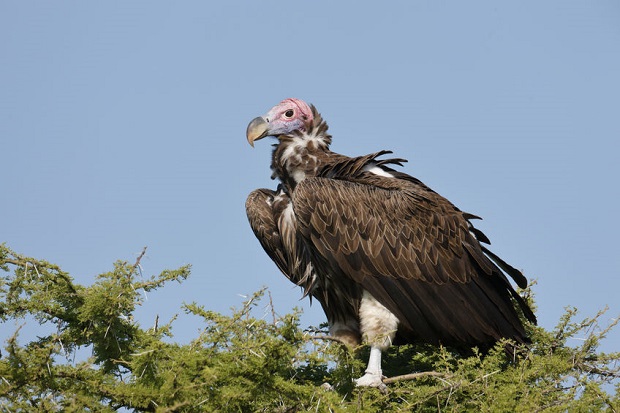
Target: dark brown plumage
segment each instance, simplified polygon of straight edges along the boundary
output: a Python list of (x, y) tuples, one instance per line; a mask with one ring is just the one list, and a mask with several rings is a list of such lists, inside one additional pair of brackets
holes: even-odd
[[(528, 339), (519, 316), (519, 310), (530, 322), (535, 322), (535, 315), (511, 285), (505, 273), (524, 289), (527, 285), (522, 274), (481, 245), (490, 241), (469, 222), (479, 217), (463, 212), (417, 179), (391, 168), (406, 161), (402, 159), (381, 159), (388, 151), (352, 158), (329, 151), (331, 137), (327, 132), (327, 126), (315, 108), (295, 99), (288, 99), (274, 107), (265, 117), (255, 119), (247, 129), (250, 143), (265, 136), (276, 136), (279, 142), (275, 146), (272, 159), (273, 176), (282, 183), (276, 192), (259, 188), (248, 197), (246, 208), (251, 227), (265, 250), (284, 274), (322, 305), (334, 335), (353, 345), (359, 344), (363, 336), (375, 349), (385, 349), (393, 340), (397, 343), (424, 342), (461, 347), (488, 347), (501, 338), (510, 338), (519, 343), (527, 343)], [(373, 366), (372, 354), (366, 376), (357, 382), (361, 385), (377, 385), (376, 375), (381, 371)], [(394, 325), (393, 331), (385, 326)]]

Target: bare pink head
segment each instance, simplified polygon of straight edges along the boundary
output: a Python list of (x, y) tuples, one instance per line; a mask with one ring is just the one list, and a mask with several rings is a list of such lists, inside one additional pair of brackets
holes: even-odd
[(246, 134), (249, 143), (253, 146), (253, 142), (267, 136), (276, 136), (288, 134), (296, 130), (305, 131), (313, 121), (313, 115), (311, 107), (305, 102), (299, 99), (289, 98), (284, 100), (272, 108), (263, 116), (253, 119), (248, 126)]

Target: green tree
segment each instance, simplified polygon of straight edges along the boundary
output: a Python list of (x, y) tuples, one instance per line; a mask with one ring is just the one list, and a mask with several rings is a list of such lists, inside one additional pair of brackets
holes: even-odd
[[(254, 310), (265, 297), (266, 290), (259, 291), (226, 316), (195, 304), (185, 305), (183, 311), (202, 320), (203, 331), (188, 344), (178, 344), (173, 341), (172, 322), (144, 329), (133, 318), (133, 311), (141, 304), (142, 292), (163, 287), (168, 281), (182, 281), (191, 273), (188, 265), (144, 280), (139, 273), (139, 262), (116, 262), (112, 271), (101, 274), (91, 286), (81, 286), (54, 264), (16, 254), (5, 245), (0, 245), (0, 318), (4, 332), (10, 319), (40, 323), (44, 335), (22, 343), (19, 327), (5, 343), (0, 360), (0, 411), (25, 411), (110, 412), (119, 410), (142, 412), (378, 412), (390, 411), (449, 412), (617, 412), (620, 408), (620, 353), (603, 354), (597, 347), (617, 321), (600, 328), (601, 313), (576, 322), (577, 310), (569, 307), (552, 331), (528, 325), (534, 343), (511, 360), (500, 343), (486, 355), (475, 352), (465, 358), (445, 348), (424, 345), (393, 347), (384, 358), (384, 372), (390, 375), (387, 390), (353, 388), (352, 380), (363, 372), (367, 349), (362, 347), (353, 353), (327, 336), (322, 329), (301, 329), (298, 310), (281, 317), (274, 313), (269, 321), (254, 315)], [(74, 362), (78, 350), (89, 349), (91, 356)], [(578, 347), (568, 346), (567, 341), (575, 336), (583, 339)]]

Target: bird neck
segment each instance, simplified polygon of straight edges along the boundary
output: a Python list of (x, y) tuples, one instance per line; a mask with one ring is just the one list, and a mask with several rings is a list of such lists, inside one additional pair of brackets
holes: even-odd
[(305, 178), (317, 176), (322, 165), (327, 162), (332, 152), (328, 149), (332, 138), (327, 132), (328, 127), (319, 114), (315, 113), (314, 119), (305, 131), (296, 131), (287, 135), (278, 136), (279, 143), (274, 148), (271, 167), (273, 172), (272, 179), (278, 179), (291, 190)]
[(317, 176), (320, 170), (321, 165), (325, 163), (331, 152), (320, 140), (315, 138), (310, 139), (305, 136), (288, 136), (280, 138), (280, 143), (276, 145), (273, 153), (271, 166), (273, 171), (272, 178), (277, 178), (286, 186), (292, 189), (305, 178)]

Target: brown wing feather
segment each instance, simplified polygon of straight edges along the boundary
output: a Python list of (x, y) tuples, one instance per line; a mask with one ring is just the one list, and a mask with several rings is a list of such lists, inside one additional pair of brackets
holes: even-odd
[(359, 175), (354, 182), (322, 178), (309, 178), (298, 184), (293, 195), (293, 202), (299, 228), (308, 245), (319, 272), (329, 272), (335, 277), (342, 277), (358, 283), (400, 319), (399, 336), (405, 341), (421, 340), (461, 345), (487, 345), (502, 337), (508, 337), (524, 343), (527, 339), (512, 300), (520, 301), (521, 307), (526, 306), (497, 266), (485, 256), (478, 241), (469, 231), (469, 225), (462, 212), (442, 197), (416, 181), (370, 176), (367, 185)]
[[(323, 255), (333, 257), (358, 282), (369, 276), (384, 276), (407, 279), (414, 279), (442, 284), (450, 280), (457, 282), (465, 282), (478, 275), (474, 267), (467, 264), (470, 259), (464, 246), (465, 239), (471, 242), (465, 219), (459, 220), (459, 212), (442, 206), (442, 213), (437, 213), (413, 193), (386, 189), (344, 181), (319, 178), (303, 180), (294, 191), (293, 199), (295, 212), (302, 227), (302, 232)], [(366, 264), (352, 272), (351, 264), (361, 262)]]
[(276, 220), (272, 204), (277, 192), (267, 189), (258, 189), (250, 193), (246, 201), (246, 213), (251, 227), (256, 237), (265, 251), (283, 273), (291, 280), (289, 264), (286, 258), (286, 253), (282, 244), (281, 236), (276, 224)]
[(335, 283), (330, 279), (330, 274), (326, 273), (319, 277), (315, 273), (307, 246), (297, 229), (294, 217), (284, 217), (291, 201), (287, 194), (280, 192), (275, 192), (268, 189), (257, 189), (250, 194), (246, 201), (246, 212), (251, 228), (265, 251), (283, 273), (290, 281), (303, 288), (305, 296), (316, 299), (321, 305), (331, 325), (338, 322), (351, 331), (341, 332), (342, 338), (352, 343), (358, 343), (360, 338), (357, 329), (357, 318), (360, 292), (358, 286), (350, 281)]

